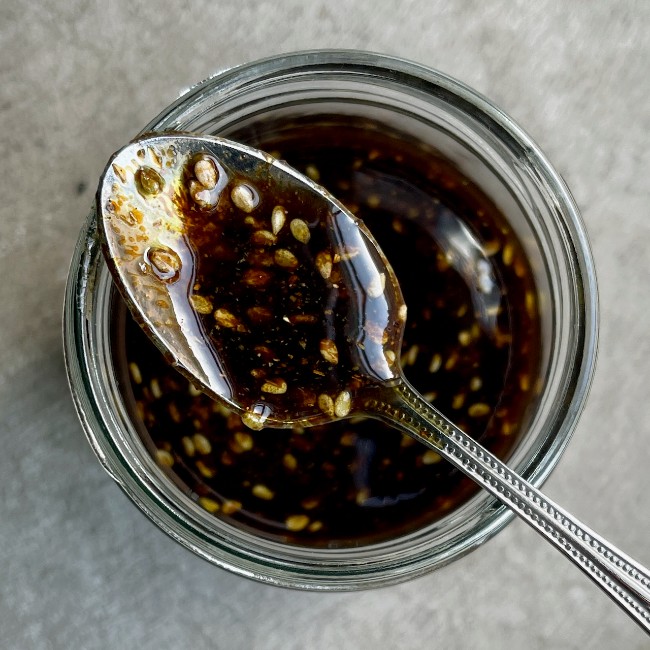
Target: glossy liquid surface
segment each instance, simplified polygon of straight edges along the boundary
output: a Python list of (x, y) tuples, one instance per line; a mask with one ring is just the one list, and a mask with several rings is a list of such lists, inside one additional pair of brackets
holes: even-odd
[[(317, 124), (266, 124), (237, 135), (239, 139), (283, 157), (326, 187), (366, 223), (394, 268), (410, 311), (400, 357), (405, 374), (414, 386), (463, 429), (501, 456), (508, 453), (536, 400), (540, 339), (535, 289), (524, 253), (503, 217), (477, 188), (444, 160), (404, 138), (366, 124), (347, 124), (324, 118)], [(118, 305), (115, 312), (116, 357), (123, 370), (124, 392), (147, 443), (177, 483), (210, 512), (264, 536), (303, 545), (338, 546), (366, 544), (413, 530), (443, 515), (474, 491), (473, 485), (431, 451), (375, 421), (357, 418), (305, 429), (252, 431), (236, 416), (197, 391), (165, 361)]]

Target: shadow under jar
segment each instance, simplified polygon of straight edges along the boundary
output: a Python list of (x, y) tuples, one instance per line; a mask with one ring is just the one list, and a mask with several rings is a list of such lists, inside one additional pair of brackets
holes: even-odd
[[(469, 89), (443, 75), (408, 62), (371, 54), (325, 51), (274, 58), (223, 72), (189, 91), (144, 130), (178, 130), (220, 135), (255, 146), (282, 158), (326, 187), (367, 224), (395, 270), (410, 310), (401, 355), (406, 376), (419, 391), (464, 430), (502, 458), (532, 483), (539, 486), (560, 457), (585, 399), (595, 358), (597, 304), (593, 266), (579, 216), (566, 188), (532, 142), (498, 109)], [(127, 313), (99, 253), (95, 217), (91, 214), (72, 263), (65, 313), (66, 356), (73, 394), (87, 435), (101, 462), (140, 508), (177, 541), (219, 566), (274, 584), (317, 589), (354, 589), (404, 580), (444, 564), (478, 545), (505, 525), (513, 515), (429, 449), (371, 419), (348, 420), (310, 429), (251, 431), (239, 419), (192, 387), (153, 347)]]

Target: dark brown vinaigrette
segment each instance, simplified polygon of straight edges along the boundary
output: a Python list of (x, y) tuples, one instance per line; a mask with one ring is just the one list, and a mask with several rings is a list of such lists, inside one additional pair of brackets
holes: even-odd
[[(272, 152), (327, 188), (367, 225), (395, 270), (409, 311), (401, 352), (401, 364), (408, 380), (454, 422), (500, 457), (507, 457), (534, 408), (538, 394), (540, 335), (534, 280), (521, 246), (501, 213), (475, 185), (448, 162), (405, 136), (367, 122), (313, 117), (303, 122), (258, 124), (228, 137)], [(115, 296), (114, 352), (125, 400), (146, 444), (177, 484), (208, 511), (258, 535), (302, 545), (335, 547), (368, 544), (401, 535), (427, 525), (466, 500), (478, 488), (437, 454), (374, 419), (356, 418), (308, 428), (251, 430), (235, 415), (197, 390), (169, 364), (129, 316), (121, 300)], [(243, 290), (241, 277), (221, 307), (214, 304), (208, 276), (219, 270), (206, 265), (194, 289), (217, 338), (225, 329), (235, 342), (238, 322), (269, 318), (268, 309), (278, 301), (283, 306), (266, 325), (275, 326), (315, 314), (308, 304), (297, 304), (271, 283)], [(265, 398), (287, 398), (290, 382), (273, 368), (272, 357), (258, 350), (254, 357), (243, 358), (240, 372), (259, 373), (258, 384), (276, 386)], [(290, 399), (316, 400), (329, 378), (312, 372), (332, 369), (326, 343), (319, 356), (309, 361), (310, 385), (295, 386)], [(313, 341), (291, 339), (292, 356), (336, 337), (322, 335), (326, 322), (311, 323)], [(291, 229), (291, 206), (284, 219), (283, 248), (295, 253), (302, 241)], [(313, 251), (327, 248), (312, 228)], [(283, 281), (288, 283), (294, 263), (288, 255)], [(257, 266), (264, 269), (264, 245)], [(353, 374), (354, 363), (349, 360), (346, 372)], [(326, 279), (316, 273), (309, 283)]]

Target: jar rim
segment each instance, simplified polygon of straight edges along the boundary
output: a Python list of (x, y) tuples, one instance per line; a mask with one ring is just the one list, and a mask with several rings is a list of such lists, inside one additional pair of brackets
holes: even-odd
[[(587, 396), (593, 375), (597, 347), (598, 305), (595, 271), (584, 225), (569, 190), (534, 141), (503, 111), (482, 95), (451, 77), (422, 65), (387, 55), (349, 50), (308, 50), (259, 60), (222, 71), (189, 89), (144, 128), (143, 132), (177, 129), (190, 107), (217, 92), (225, 93), (285, 74), (325, 73), (334, 69), (345, 74), (383, 75), (424, 92), (446, 93), (477, 119), (495, 124), (526, 156), (526, 161), (545, 181), (564, 218), (567, 240), (571, 248), (576, 275), (577, 298), (583, 321), (579, 339), (580, 357), (572, 370), (572, 392), (562, 421), (563, 433), (553, 437), (539, 453), (540, 459), (526, 478), (536, 486), (541, 485), (557, 463), (570, 438)], [(348, 590), (397, 582), (431, 570), (432, 566), (401, 559), (393, 563), (389, 572), (361, 562), (359, 571), (343, 568), (318, 578), (298, 561), (271, 568), (261, 556), (235, 565), (213, 555), (202, 546), (200, 526), (183, 538), (182, 529), (169, 524), (176, 516), (174, 503), (167, 500), (147, 480), (118, 465), (121, 452), (110, 438), (111, 414), (98, 407), (99, 396), (88, 373), (88, 348), (84, 333), (89, 283), (99, 279), (98, 268), (102, 263), (94, 230), (93, 212), (82, 232), (71, 267), (66, 293), (64, 324), (66, 368), (76, 406), (90, 444), (106, 469), (141, 509), (166, 532), (202, 557), (242, 575), (278, 585), (322, 589)], [(471, 550), (503, 528), (515, 515), (495, 500), (491, 511), (461, 545), (440, 552), (434, 566), (441, 566)]]

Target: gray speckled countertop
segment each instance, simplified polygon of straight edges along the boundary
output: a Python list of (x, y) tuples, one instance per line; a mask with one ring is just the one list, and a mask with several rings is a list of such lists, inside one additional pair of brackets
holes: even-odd
[(588, 405), (565, 456), (546, 486), (549, 495), (646, 565), (650, 565), (650, 398), (650, 182), (650, 4), (644, 0), (551, 2), (461, 0), (304, 2), (300, 0), (136, 3), (74, 0), (63, 2), (0, 2), (0, 305), (0, 647), (9, 649), (312, 648), (649, 648), (650, 639), (584, 577), (522, 523), (515, 522), (480, 550), (436, 573), (396, 587), (354, 594), (299, 593), (253, 583), (207, 565), (171, 541), (136, 510), (94, 459), (72, 408), (63, 367), (60, 326), (64, 281), (75, 240), (91, 202), (98, 176), (108, 156), (186, 87), (221, 68), (279, 52), (318, 47), (349, 47), (396, 54), (439, 69), (482, 91), (513, 116), (537, 140), (574, 191), (592, 241), (600, 285), (601, 331), (599, 363)]

